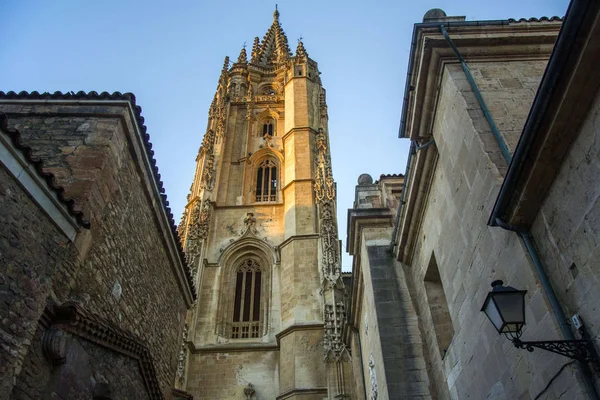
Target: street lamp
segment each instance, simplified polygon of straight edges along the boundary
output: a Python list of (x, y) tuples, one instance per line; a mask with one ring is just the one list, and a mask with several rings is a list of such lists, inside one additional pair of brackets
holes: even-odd
[(512, 341), (515, 347), (528, 350), (530, 352), (537, 348), (553, 352), (585, 363), (591, 362), (597, 370), (600, 364), (600, 360), (591, 340), (587, 339), (571, 340), (539, 341), (521, 341), (522, 328), (525, 324), (525, 309), (524, 298), (527, 291), (519, 290), (509, 286), (503, 286), (503, 281), (497, 280), (492, 282), (492, 290), (488, 294), (480, 311), (484, 312), (500, 335), (503, 334)]

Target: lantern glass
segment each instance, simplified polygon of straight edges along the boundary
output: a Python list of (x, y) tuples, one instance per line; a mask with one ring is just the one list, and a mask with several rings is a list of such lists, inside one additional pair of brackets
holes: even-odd
[(499, 312), (504, 322), (504, 326), (501, 331), (502, 333), (515, 332), (519, 331), (525, 322), (524, 307), (524, 298), (525, 292), (515, 290), (510, 292), (499, 292), (494, 297), (494, 302), (496, 303)]
[(490, 298), (486, 305), (485, 305), (483, 310), (494, 326), (500, 334), (504, 324), (495, 302)]
[(488, 295), (481, 310), (486, 314), (496, 329), (500, 333), (514, 333), (518, 336), (525, 322), (524, 297), (527, 291), (521, 291), (511, 287), (504, 287), (502, 281), (495, 281), (492, 283), (493, 289)]

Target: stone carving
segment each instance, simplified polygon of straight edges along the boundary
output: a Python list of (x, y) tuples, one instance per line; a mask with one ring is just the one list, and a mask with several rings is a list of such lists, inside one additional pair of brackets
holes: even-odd
[(204, 154), (212, 154), (212, 153), (214, 149), (215, 135), (214, 131), (210, 130), (208, 130), (205, 134), (199, 150), (199, 154), (200, 156)]
[(214, 154), (210, 154), (207, 159), (207, 161), (205, 165), (201, 183), (201, 188), (212, 189), (214, 185), (215, 159)]
[(249, 382), (247, 386), (244, 390), (244, 394), (246, 395), (246, 399), (249, 400), (253, 397), (255, 393), (255, 389), (254, 389), (252, 384), (250, 383)]
[(375, 364), (374, 359), (372, 354), (371, 352), (369, 359), (369, 367), (370, 385), (371, 387), (370, 400), (377, 400), (378, 396), (378, 388), (376, 375), (375, 368)]
[(242, 232), (242, 235), (245, 235), (249, 233), (252, 234), (257, 234), (256, 223), (256, 218), (253, 213), (248, 212), (250, 213), (247, 213), (244, 219), (245, 228)]
[(224, 133), (225, 127), (225, 107), (221, 104), (217, 109), (216, 117), (217, 125), (217, 136), (222, 137)]
[(182, 215), (181, 221), (177, 227), (177, 233), (180, 243), (183, 245), (185, 237), (186, 227), (188, 215), (188, 211), (189, 210), (185, 209)]
[(54, 365), (64, 364), (66, 361), (66, 356), (68, 344), (68, 335), (63, 331), (56, 328), (50, 328), (44, 332), (41, 342), (42, 351), (44, 356), (48, 360)]
[(325, 304), (324, 309), (324, 337), (323, 341), (324, 349), (324, 359), (328, 361), (340, 362), (347, 353), (347, 349), (342, 337), (342, 332), (345, 321), (346, 315), (344, 303), (339, 300), (335, 305), (331, 304)]
[(188, 265), (193, 268), (192, 273), (194, 279), (197, 272), (197, 268), (193, 267), (194, 263), (198, 256), (200, 256), (203, 240), (207, 237), (210, 224), (212, 209), (211, 204), (209, 200), (205, 200), (202, 207), (200, 201), (197, 201), (190, 215), (189, 227), (188, 230), (186, 252), (186, 260)]
[(337, 229), (334, 218), (334, 214), (333, 203), (329, 202), (320, 206), (321, 216), (321, 232), (322, 254), (322, 269), (324, 278), (332, 288), (341, 284), (341, 267), (338, 240)]
[(327, 140), (322, 128), (320, 128), (317, 137), (317, 167), (314, 186), (316, 200), (318, 204), (322, 204), (325, 202), (333, 201), (335, 198), (335, 187), (332, 175), (331, 164), (327, 151)]
[(186, 344), (188, 333), (188, 327), (187, 323), (185, 323), (182, 335), (183, 336), (180, 351), (178, 358), (178, 365), (176, 373), (176, 380), (178, 388), (183, 388), (185, 379), (185, 372), (187, 357), (187, 351)]

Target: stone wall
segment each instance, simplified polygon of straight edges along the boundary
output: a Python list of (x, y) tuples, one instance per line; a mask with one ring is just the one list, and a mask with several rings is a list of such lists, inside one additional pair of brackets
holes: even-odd
[[(76, 105), (72, 106), (46, 104), (24, 106), (1, 106), (9, 112), (9, 124), (20, 131), (24, 143), (34, 148), (34, 156), (43, 159), (49, 172), (54, 173), (57, 183), (66, 188), (65, 192), (91, 220), (92, 226), (78, 259), (71, 251), (68, 261), (77, 267), (64, 268), (50, 259), (43, 264), (55, 266), (59, 278), (44, 283), (53, 287), (53, 302), (77, 301), (86, 309), (136, 336), (146, 343), (152, 355), (162, 391), (166, 396), (173, 384), (186, 308), (185, 299), (174, 272), (176, 268), (157, 215), (155, 206), (161, 207), (159, 198), (153, 197), (140, 157), (136, 152), (134, 121), (130, 120), (125, 106), (100, 107)], [(35, 221), (31, 221), (26, 228), (38, 233), (35, 239), (28, 233), (19, 233), (18, 242), (25, 246), (40, 240), (48, 240), (59, 254), (66, 252), (70, 245), (52, 237), (52, 230)], [(46, 301), (43, 296), (35, 301), (43, 308)], [(96, 113), (102, 113), (104, 117), (92, 117)], [(49, 234), (37, 232), (38, 227)], [(51, 382), (38, 382), (42, 385)]]
[(68, 240), (24, 190), (9, 172), (0, 163), (0, 266), (0, 314), (2, 318), (0, 322), (0, 398), (8, 398), (13, 386), (14, 381), (22, 372), (36, 376), (32, 371), (23, 371), (23, 363), (29, 352), (39, 320), (52, 289), (52, 282), (58, 274), (64, 270), (73, 271), (76, 264), (75, 253)]
[(187, 383), (187, 391), (197, 399), (244, 399), (244, 388), (251, 382), (256, 392), (256, 399), (275, 399), (279, 393), (278, 361), (279, 357), (278, 351), (258, 351), (228, 352), (224, 351), (211, 353), (194, 353), (190, 355)]
[[(514, 151), (546, 65), (547, 60), (542, 60), (495, 62), (469, 62), (469, 68), (500, 133), (505, 141), (510, 153)], [(443, 80), (451, 79), (454, 86), (453, 90), (441, 94), (446, 100), (438, 104), (438, 112), (447, 113), (451, 110), (457, 110), (457, 105), (451, 100), (458, 94), (461, 98), (467, 112), (468, 124), (473, 126), (478, 133), (483, 148), (503, 177), (508, 166), (502, 155), (485, 117), (462, 68), (458, 65), (449, 65), (445, 67)], [(454, 141), (453, 151), (460, 151), (454, 146), (460, 142)]]
[(597, 339), (600, 332), (600, 314), (597, 309), (600, 302), (600, 272), (598, 268), (598, 261), (600, 257), (600, 96), (596, 94), (596, 98), (591, 107), (576, 139), (564, 160), (557, 176), (539, 212), (531, 230), (543, 261), (567, 317), (576, 313), (580, 315), (591, 336)]
[[(512, 343), (497, 333), (480, 309), (492, 279), (502, 279), (505, 283), (528, 291), (526, 298), (527, 325), (522, 339), (548, 340), (560, 337), (560, 332), (538, 282), (525, 248), (516, 234), (487, 226), (487, 221), (499, 190), (503, 172), (490, 152), (493, 142), (486, 142), (485, 131), (473, 116), (473, 109), (468, 96), (463, 96), (460, 88), (462, 84), (452, 73), (446, 73), (443, 79), (433, 132), (436, 143), (437, 161), (421, 225), (416, 234), (419, 238), (415, 247), (411, 265), (403, 267), (422, 322), (422, 334), (426, 339), (429, 356), (432, 361), (436, 387), (447, 385), (451, 399), (498, 397), (513, 398), (533, 398), (544, 389), (547, 383), (569, 359), (543, 351), (530, 353), (515, 349)], [(425, 285), (426, 273), (433, 253), (435, 257), (454, 330), (453, 338), (445, 355), (441, 354), (437, 341), (431, 334), (435, 329)], [(550, 386), (548, 397), (584, 398), (575, 370), (570, 366), (563, 371), (557, 383)]]
[(105, 348), (76, 336), (69, 338), (69, 345), (67, 349), (65, 363), (54, 367), (45, 359), (39, 346), (44, 328), (39, 326), (23, 369), (24, 373), (19, 376), (11, 398), (15, 400), (49, 398), (61, 400), (86, 400), (106, 395), (110, 398), (119, 399), (135, 399), (148, 398), (148, 393), (137, 360), (113, 351), (109, 351)]

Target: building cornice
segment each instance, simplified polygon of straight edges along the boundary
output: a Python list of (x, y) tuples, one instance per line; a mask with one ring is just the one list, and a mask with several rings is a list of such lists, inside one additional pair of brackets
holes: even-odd
[(567, 155), (572, 143), (576, 140), (583, 122), (598, 93), (600, 85), (599, 53), (600, 43), (600, 4), (595, 1), (578, 1), (571, 4), (557, 40), (556, 46), (549, 61), (515, 151), (488, 222), (492, 226), (497, 224), (497, 219), (523, 230), (530, 228), (537, 215), (540, 207), (562, 165), (562, 161)]
[(325, 324), (322, 323), (308, 323), (304, 324), (295, 324), (290, 326), (286, 328), (276, 335), (277, 343), (279, 346), (281, 339), (293, 332), (297, 331), (314, 330), (322, 330)]
[(367, 208), (363, 209), (348, 209), (347, 228), (348, 233), (346, 247), (349, 254), (354, 255), (358, 253), (359, 243), (362, 229), (369, 227), (388, 227), (392, 225), (393, 220), (392, 211), (388, 208)]

